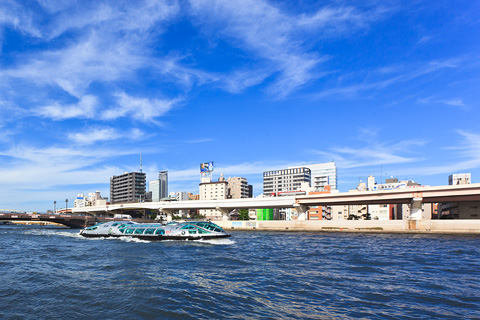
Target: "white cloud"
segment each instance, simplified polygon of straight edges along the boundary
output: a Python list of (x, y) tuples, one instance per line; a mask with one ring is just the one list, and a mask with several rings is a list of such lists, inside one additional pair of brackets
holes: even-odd
[(41, 33), (38, 28), (34, 26), (34, 13), (28, 10), (26, 10), (20, 5), (14, 1), (10, 0), (3, 0), (0, 4), (0, 28), (2, 25), (6, 26), (11, 27), (20, 31), (23, 33), (31, 35), (35, 37), (40, 37)]
[[(287, 14), (271, 3), (258, 0), (237, 0), (233, 1), (209, 0), (190, 0), (192, 13), (202, 25), (205, 32), (212, 36), (223, 37), (236, 46), (247, 52), (252, 52), (263, 62), (260, 66), (256, 65), (247, 72), (245, 70), (240, 73), (234, 71), (231, 78), (226, 81), (225, 88), (231, 92), (237, 93), (247, 87), (257, 85), (272, 75), (274, 80), (267, 91), (282, 98), (314, 79), (322, 77), (325, 73), (318, 70), (319, 66), (329, 58), (308, 50), (307, 40), (317, 42), (322, 35), (333, 35), (337, 38), (340, 32), (351, 32), (367, 26), (373, 22), (385, 17), (387, 9), (380, 7), (362, 11), (350, 6), (341, 6), (337, 8), (324, 7), (320, 9), (313, 15), (295, 15)], [(306, 29), (314, 31), (315, 35), (310, 38), (305, 32)]]
[(163, 115), (174, 107), (173, 106), (179, 101), (176, 99), (168, 100), (141, 98), (133, 97), (123, 92), (118, 94), (117, 95), (117, 99), (118, 107), (110, 108), (102, 113), (102, 118), (106, 120), (110, 120), (128, 116), (132, 117), (134, 119), (146, 122), (155, 122), (155, 118)]
[[(275, 7), (264, 1), (217, 1), (197, 0), (191, 2), (192, 12), (199, 20), (203, 22), (204, 28), (207, 32), (222, 36), (230, 40), (236, 46), (246, 51), (254, 52), (258, 57), (267, 61), (259, 75), (256, 71), (251, 70), (249, 78), (244, 72), (238, 79), (241, 83), (235, 86), (230, 79), (227, 86), (233, 93), (248, 85), (255, 85), (267, 77), (265, 73), (270, 74), (279, 73), (278, 82), (271, 86), (271, 91), (283, 97), (316, 76), (312, 70), (323, 60), (314, 53), (306, 54), (293, 36), (295, 19), (282, 13)], [(213, 24), (215, 28), (215, 33), (208, 31)], [(275, 88), (279, 85), (280, 89)]]
[[(365, 77), (365, 71), (347, 77), (339, 78), (339, 80), (347, 79), (348, 80), (354, 78), (355, 84), (344, 84), (340, 80), (340, 85), (334, 88), (326, 89), (310, 95), (309, 96), (314, 99), (320, 99), (333, 96), (339, 98), (352, 97), (357, 95), (362, 92), (366, 92), (370, 91), (374, 92), (394, 85), (400, 83), (408, 82), (415, 79), (447, 69), (458, 68), (462, 59), (447, 59), (445, 60), (436, 60), (422, 63), (419, 65), (398, 67), (400, 66), (389, 66), (373, 71), (382, 75), (392, 74), (390, 77), (378, 79), (372, 73), (367, 72)], [(419, 99), (418, 102), (425, 102), (426, 100)]]
[(72, 104), (64, 106), (57, 103), (48, 106), (40, 107), (36, 110), (33, 110), (33, 112), (43, 117), (50, 118), (54, 120), (63, 120), (73, 118), (83, 118), (90, 119), (95, 117), (98, 102), (96, 97), (91, 95), (82, 96), (77, 104)]
[(85, 145), (93, 144), (100, 141), (110, 141), (120, 139), (137, 140), (144, 136), (144, 133), (140, 129), (136, 128), (126, 131), (120, 131), (114, 128), (108, 127), (95, 127), (86, 129), (82, 132), (70, 133), (68, 136), (69, 139), (75, 143)]
[(451, 106), (464, 107), (466, 107), (465, 106), (464, 102), (460, 99), (456, 98), (458, 99), (442, 100), (443, 104), (444, 103)]

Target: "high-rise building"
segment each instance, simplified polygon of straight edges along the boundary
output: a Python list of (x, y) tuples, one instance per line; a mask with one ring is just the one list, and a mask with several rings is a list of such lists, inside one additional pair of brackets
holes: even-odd
[(130, 173), (125, 173), (118, 176), (114, 176), (110, 178), (110, 203), (114, 204), (117, 203), (126, 203), (139, 202), (144, 201), (145, 197), (146, 187), (146, 174), (142, 172), (132, 172)]
[(153, 202), (159, 202), (161, 198), (160, 195), (160, 180), (153, 180), (148, 182), (150, 183), (148, 184), (149, 188), (148, 189), (151, 194), (152, 199), (150, 200)]
[(159, 185), (160, 199), (164, 198), (168, 196), (168, 171), (160, 171), (159, 174)]
[[(325, 186), (330, 185), (330, 190), (337, 190), (337, 169), (334, 161), (330, 162), (317, 164), (308, 164), (300, 166), (305, 167), (311, 169), (311, 186), (314, 192), (319, 192), (325, 190)], [(291, 167), (288, 169), (296, 168), (300, 168), (298, 167)]]
[(233, 199), (248, 198), (249, 196), (249, 186), (246, 178), (240, 177), (234, 177), (232, 178), (228, 178), (228, 197)]
[(307, 184), (310, 188), (311, 176), (311, 169), (304, 167), (297, 167), (293, 168), (278, 170), (268, 171), (263, 173), (263, 193), (266, 195), (270, 195), (275, 194), (279, 192), (296, 191), (302, 190), (302, 183), (303, 185)]
[(168, 197), (168, 171), (160, 171), (159, 174), (159, 178), (155, 180), (149, 181), (149, 190), (152, 194), (152, 202), (158, 202), (162, 200), (163, 199)]

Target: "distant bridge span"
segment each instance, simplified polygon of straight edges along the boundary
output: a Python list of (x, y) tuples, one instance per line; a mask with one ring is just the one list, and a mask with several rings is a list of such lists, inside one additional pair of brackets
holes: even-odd
[[(72, 228), (82, 228), (93, 225), (96, 223), (117, 220), (123, 220), (121, 219), (114, 219), (111, 217), (95, 217), (87, 215), (75, 215), (53, 214), (31, 214), (5, 213), (0, 213), (0, 220), (16, 222), (14, 221), (37, 221), (52, 222), (64, 225), (64, 226)], [(134, 219), (131, 221), (142, 222), (152, 222), (152, 220)]]

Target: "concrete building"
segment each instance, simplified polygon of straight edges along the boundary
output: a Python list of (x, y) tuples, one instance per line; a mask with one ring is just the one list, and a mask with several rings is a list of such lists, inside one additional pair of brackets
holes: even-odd
[[(228, 183), (222, 174), (217, 181), (212, 181), (211, 178), (207, 176), (203, 176), (201, 182), (199, 186), (199, 194), (200, 200), (212, 200), (227, 199), (228, 189)], [(222, 220), (222, 212), (217, 210), (209, 209), (207, 210), (199, 210), (199, 214), (205, 216), (206, 219), (217, 220)]]
[(97, 206), (103, 206), (107, 205), (108, 199), (109, 198), (104, 198), (100, 196), (100, 191), (96, 191), (95, 193), (89, 193), (87, 197), (83, 194), (78, 194), (77, 197), (74, 202), (74, 208), (79, 208)]
[(458, 185), (471, 184), (471, 173), (463, 173), (461, 174), (455, 174), (449, 175), (448, 180), (448, 184), (451, 185)]
[[(385, 183), (377, 184), (376, 180), (374, 176), (370, 175), (367, 179), (367, 184), (366, 188), (368, 191), (389, 190), (400, 189), (417, 186), (421, 186), (422, 185), (412, 180), (398, 180), (398, 178), (389, 178), (385, 180)], [(365, 184), (360, 183), (357, 189), (361, 192)]]
[(148, 186), (149, 192), (151, 192), (151, 201), (154, 202), (158, 202), (167, 197), (168, 197), (168, 171), (160, 171), (159, 174), (159, 178), (155, 180), (149, 181)]
[(330, 190), (337, 190), (337, 169), (334, 161), (326, 163), (314, 164), (303, 165), (302, 167), (308, 167), (311, 171), (311, 185), (314, 192), (319, 192), (324, 191), (326, 186), (330, 186)]
[(168, 196), (168, 171), (160, 171), (159, 174), (159, 191), (160, 199), (164, 198)]
[(228, 184), (228, 193), (227, 197), (232, 199), (249, 198), (250, 192), (248, 182), (246, 178), (240, 177), (234, 177), (230, 178), (230, 176), (227, 180)]
[(331, 212), (332, 220), (346, 220), (348, 219), (349, 207), (348, 205), (334, 205), (336, 206), (331, 206)]
[[(441, 203), (439, 206), (439, 212), (438, 219), (480, 219), (480, 204), (477, 202), (463, 202), (461, 203), (455, 202), (451, 203)], [(460, 185), (471, 184), (471, 173), (463, 173), (459, 174), (455, 174), (449, 175), (448, 180), (448, 185)]]
[(146, 174), (142, 172), (133, 172), (129, 173), (125, 173), (118, 176), (114, 176), (110, 178), (110, 203), (114, 204), (117, 203), (124, 203), (141, 202), (145, 200), (146, 186)]
[(390, 220), (389, 208), (389, 204), (379, 204), (375, 205), (368, 205), (367, 207), (367, 211), (371, 220)]
[(301, 191), (302, 184), (306, 183), (310, 187), (311, 179), (311, 170), (306, 167), (299, 167), (293, 168), (279, 170), (269, 171), (263, 173), (263, 195), (276, 195), (280, 192), (297, 191)]

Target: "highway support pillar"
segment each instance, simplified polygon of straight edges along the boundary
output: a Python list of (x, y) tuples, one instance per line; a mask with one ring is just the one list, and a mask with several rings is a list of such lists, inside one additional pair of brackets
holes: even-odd
[(169, 209), (166, 209), (160, 208), (160, 211), (166, 214), (167, 218), (167, 222), (169, 222), (173, 220), (173, 210)]
[(416, 198), (413, 198), (410, 204), (410, 217), (408, 221), (408, 229), (413, 231), (414, 230), (418, 230), (418, 228), (421, 228), (422, 213), (422, 202), (423, 198), (419, 197), (414, 197)]
[(304, 205), (298, 204), (298, 203), (294, 205), (294, 207), (298, 214), (298, 220), (305, 220), (307, 219), (307, 215), (308, 207)]
[(224, 221), (228, 221), (229, 219), (229, 215), (228, 217), (229, 211), (229, 210), (224, 208), (216, 207), (216, 210), (222, 213), (222, 220)]
[(413, 198), (410, 204), (410, 220), (415, 220), (417, 221), (422, 219), (422, 215), (423, 209), (422, 211), (423, 198), (419, 197), (415, 197), (417, 198)]

